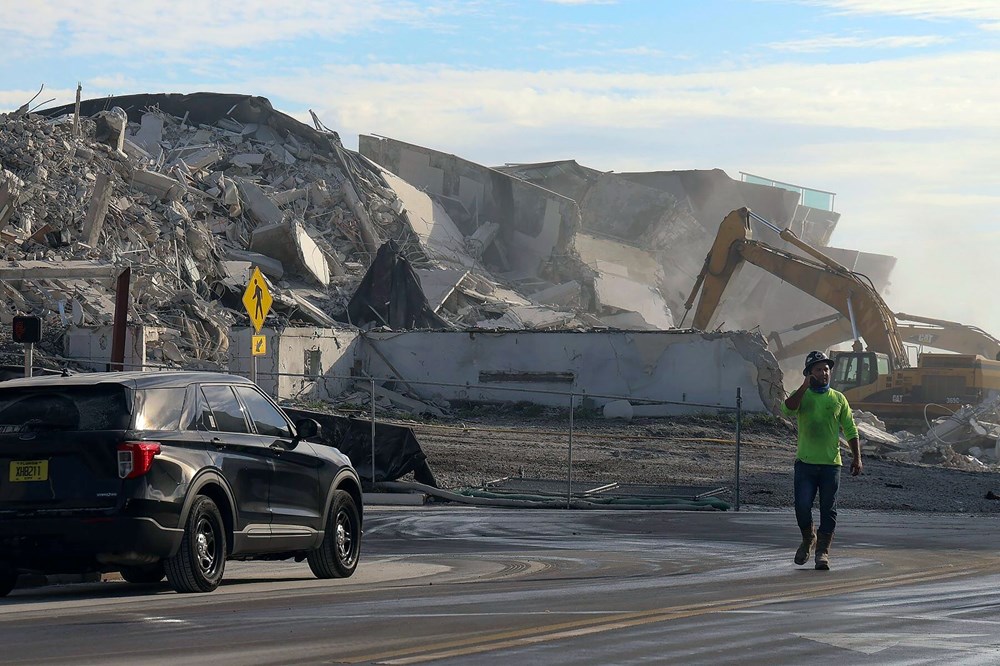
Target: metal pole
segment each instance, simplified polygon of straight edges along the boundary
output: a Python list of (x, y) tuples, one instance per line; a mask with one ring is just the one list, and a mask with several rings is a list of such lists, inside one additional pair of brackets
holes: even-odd
[(34, 343), (28, 343), (25, 345), (24, 368), (24, 377), (32, 377), (33, 369), (33, 355)]
[(372, 485), (374, 490), (375, 479), (376, 475), (375, 471), (376, 467), (375, 449), (376, 429), (376, 425), (375, 380), (373, 376), (371, 379), (371, 449)]
[(741, 452), (741, 431), (742, 409), (742, 402), (741, 387), (737, 387), (736, 408), (736, 454), (735, 487), (735, 510), (740, 511), (740, 474)]
[(119, 275), (116, 282), (115, 305), (113, 325), (111, 364), (111, 371), (123, 371), (125, 350), (130, 291), (130, 282), (131, 268), (125, 268)]
[(574, 395), (571, 391), (569, 398), (570, 402), (569, 407), (569, 439), (568, 456), (567, 479), (567, 509), (570, 509), (572, 498), (572, 473), (573, 451), (574, 417)]
[[(251, 373), (250, 378), (253, 383), (256, 384), (258, 379), (258, 375), (257, 356), (252, 354), (251, 365)], [(252, 347), (252, 342), (251, 345), (251, 352), (253, 352)], [(252, 333), (251, 338), (252, 340)]]

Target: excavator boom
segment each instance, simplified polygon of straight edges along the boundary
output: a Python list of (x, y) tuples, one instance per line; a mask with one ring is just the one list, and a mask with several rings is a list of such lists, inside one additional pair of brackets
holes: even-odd
[[(1000, 360), (1000, 340), (978, 327), (946, 320), (936, 319), (903, 313), (895, 313), (897, 330), (902, 341), (907, 344), (918, 345), (962, 354), (982, 356), (989, 359)], [(826, 349), (852, 339), (852, 332), (849, 320), (837, 314), (803, 323), (789, 330), (799, 330), (820, 326), (794, 342), (786, 343), (781, 339), (781, 334), (789, 331), (770, 333), (768, 339), (773, 347), (776, 359), (780, 361), (789, 358), (804, 355), (813, 349)]]
[(701, 294), (692, 324), (697, 329), (706, 330), (721, 301), (722, 296), (733, 274), (744, 260), (776, 276), (825, 303), (854, 323), (853, 329), (865, 340), (869, 350), (886, 354), (894, 368), (908, 367), (909, 363), (891, 311), (872, 286), (830, 258), (802, 242), (788, 230), (782, 232), (782, 237), (800, 247), (805, 246), (817, 262), (750, 240), (750, 212), (746, 207), (733, 211), (724, 219), (693, 290), (686, 304), (687, 309), (691, 309), (700, 287)]

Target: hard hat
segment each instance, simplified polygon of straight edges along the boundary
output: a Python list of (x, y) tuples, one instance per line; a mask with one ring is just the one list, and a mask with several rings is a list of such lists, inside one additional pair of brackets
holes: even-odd
[(809, 375), (812, 367), (818, 363), (826, 363), (832, 369), (836, 363), (820, 351), (811, 351), (806, 356), (803, 374), (805, 376)]

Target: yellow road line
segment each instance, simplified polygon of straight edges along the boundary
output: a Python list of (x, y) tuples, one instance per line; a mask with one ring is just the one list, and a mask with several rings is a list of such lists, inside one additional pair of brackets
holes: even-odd
[(576, 637), (719, 612), (738, 610), (810, 598), (816, 598), (968, 576), (994, 570), (993, 563), (984, 563), (979, 565), (962, 567), (948, 565), (925, 571), (851, 582), (839, 581), (777, 596), (770, 594), (753, 595), (748, 597), (632, 612), (501, 632), (407, 648), (371, 655), (348, 657), (346, 663), (377, 662), (392, 664), (410, 664)]

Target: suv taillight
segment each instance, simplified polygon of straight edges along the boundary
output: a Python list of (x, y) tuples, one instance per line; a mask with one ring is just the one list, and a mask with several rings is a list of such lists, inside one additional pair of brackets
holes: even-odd
[(154, 457), (161, 453), (161, 445), (157, 442), (138, 441), (134, 442), (122, 442), (117, 446), (118, 472), (121, 479), (135, 478), (146, 474), (151, 468)]

